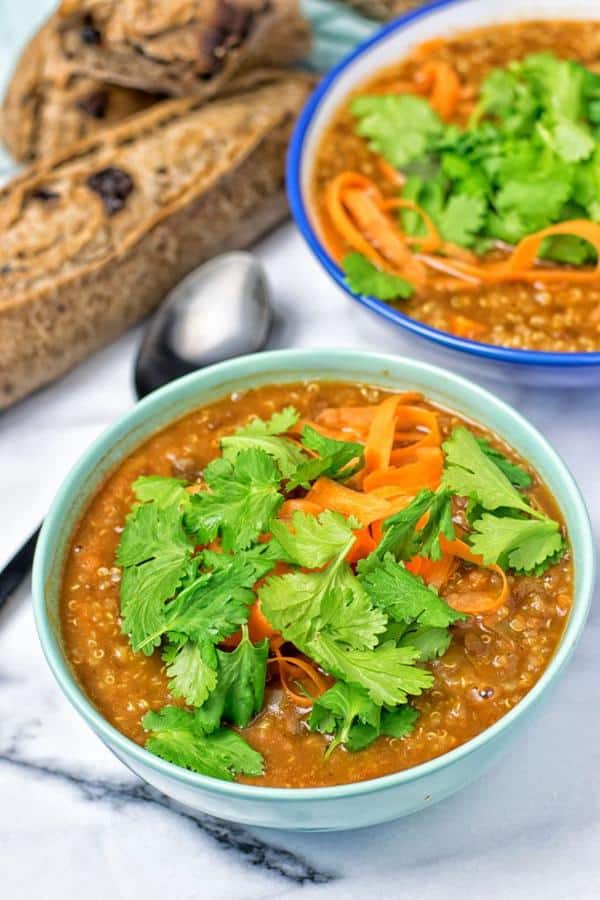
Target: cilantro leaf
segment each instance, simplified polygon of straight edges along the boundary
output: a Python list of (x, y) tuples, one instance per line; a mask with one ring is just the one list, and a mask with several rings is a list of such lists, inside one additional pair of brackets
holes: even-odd
[[(443, 490), (436, 492), (424, 488), (405, 509), (383, 521), (383, 538), (375, 551), (359, 563), (359, 572), (365, 574), (376, 566), (390, 553), (398, 560), (407, 560), (417, 555), (439, 560), (442, 554), (440, 540), (442, 535), (451, 540), (456, 536), (452, 517), (452, 508), (451, 493)], [(420, 530), (416, 526), (426, 513), (428, 517), (426, 523)]]
[(364, 689), (341, 682), (337, 682), (316, 700), (307, 721), (310, 729), (333, 736), (326, 752), (327, 757), (340, 745), (345, 745), (351, 752), (363, 749), (375, 740), (380, 735), (381, 717), (381, 707), (373, 702)]
[(408, 695), (419, 695), (433, 684), (433, 677), (431, 673), (414, 665), (419, 656), (418, 652), (413, 648), (397, 648), (391, 642), (379, 646), (372, 650), (357, 650), (340, 643), (323, 633), (309, 641), (301, 649), (326, 671), (343, 681), (364, 688), (373, 702), (382, 705), (394, 706), (406, 703)]
[(455, 611), (440, 597), (419, 578), (388, 556), (381, 565), (360, 578), (373, 603), (381, 609), (394, 621), (406, 623), (418, 622), (422, 626), (439, 627), (444, 628), (456, 621), (464, 619), (465, 616)]
[(279, 490), (281, 474), (274, 460), (263, 450), (255, 448), (239, 451), (233, 463), (220, 458), (210, 463), (205, 470), (204, 477), (209, 489), (192, 495), (185, 519), (186, 527), (195, 534), (201, 543), (211, 543), (220, 533), (224, 549), (246, 549), (265, 529), (284, 499)]
[(350, 252), (342, 259), (341, 266), (346, 275), (348, 286), (356, 294), (372, 296), (382, 300), (407, 299), (414, 293), (414, 288), (409, 282), (398, 276), (382, 271), (376, 267), (363, 255), (357, 252)]
[(195, 641), (209, 640), (214, 643), (218, 643), (236, 631), (248, 619), (248, 607), (254, 600), (255, 596), (252, 589), (255, 583), (255, 570), (253, 565), (242, 557), (233, 557), (229, 566), (200, 576), (178, 594), (176, 598), (167, 604), (162, 625), (162, 633), (173, 632), (185, 635)]
[(532, 486), (533, 480), (530, 474), (523, 468), (508, 458), (503, 453), (492, 446), (486, 438), (478, 437), (476, 442), (485, 455), (496, 464), (509, 480), (513, 486), (523, 490)]
[(149, 751), (178, 766), (215, 778), (232, 781), (237, 774), (258, 775), (263, 774), (263, 757), (247, 744), (241, 736), (228, 729), (222, 729), (206, 735), (196, 714), (174, 706), (167, 706), (156, 712), (147, 712), (142, 721), (144, 729), (151, 733), (145, 745)]
[[(403, 630), (396, 642), (397, 646), (402, 647), (407, 646), (416, 649), (419, 653), (419, 660), (423, 662), (430, 661), (443, 656), (448, 649), (452, 641), (452, 635), (449, 629), (444, 627), (433, 627), (421, 625), (417, 622)], [(394, 627), (393, 624), (389, 630)]]
[(264, 420), (257, 416), (252, 418), (246, 425), (239, 428), (235, 431), (236, 436), (269, 436), (280, 435), (290, 431), (296, 425), (300, 418), (299, 412), (293, 406), (288, 406), (274, 413), (269, 420)]
[(264, 695), (269, 644), (267, 638), (255, 646), (249, 638), (247, 627), (242, 627), (242, 638), (236, 648), (229, 652), (217, 650), (218, 668), (216, 686), (204, 706), (198, 710), (198, 718), (207, 732), (217, 727), (222, 719), (244, 728), (262, 708)]
[(314, 569), (320, 568), (343, 552), (348, 552), (356, 539), (352, 529), (359, 524), (348, 521), (338, 513), (326, 509), (317, 516), (307, 514), (301, 511), (294, 512), (291, 521), (291, 530), (284, 522), (273, 520), (270, 527), (271, 532), (285, 552), (290, 561), (301, 566)]
[(514, 487), (499, 466), (483, 450), (472, 433), (463, 426), (454, 429), (450, 437), (443, 445), (446, 456), (446, 465), (442, 481), (444, 487), (472, 500), (488, 510), (504, 508), (519, 510), (538, 518), (544, 518), (543, 514), (534, 509)]
[(360, 751), (370, 745), (382, 734), (398, 738), (406, 736), (412, 729), (419, 716), (418, 711), (407, 705), (401, 706), (391, 710), (374, 703), (364, 689), (338, 682), (315, 701), (308, 722), (310, 729), (333, 736), (325, 755), (329, 756), (338, 746), (343, 745), (352, 752)]
[(302, 433), (302, 444), (311, 451), (318, 453), (319, 457), (312, 458), (300, 466), (287, 485), (288, 492), (299, 486), (308, 487), (311, 482), (322, 476), (326, 476), (333, 479), (346, 480), (358, 472), (364, 466), (364, 450), (363, 445), (356, 443), (336, 440), (323, 435), (310, 426), (305, 426)]
[(484, 224), (487, 204), (485, 200), (481, 197), (464, 194), (453, 194), (445, 207), (435, 221), (445, 240), (466, 247), (473, 246), (474, 240)]
[(482, 556), (486, 564), (498, 563), (504, 568), (510, 568), (520, 573), (540, 574), (564, 551), (564, 543), (558, 523), (546, 518), (539, 520), (495, 516), (485, 513), (481, 518), (474, 522), (470, 542), (474, 552)]
[(253, 448), (261, 449), (272, 457), (276, 461), (282, 476), (287, 479), (291, 477), (299, 466), (307, 459), (306, 455), (296, 443), (280, 435), (292, 428), (299, 419), (299, 414), (293, 407), (289, 406), (274, 414), (269, 420), (265, 421), (257, 417), (231, 435), (222, 438), (220, 442), (224, 458), (233, 463), (241, 451)]
[(335, 640), (347, 642), (349, 646), (359, 649), (366, 649), (376, 646), (378, 635), (384, 631), (386, 620), (384, 615), (370, 603), (368, 595), (341, 555), (336, 562), (323, 571), (305, 573), (295, 572), (269, 578), (259, 590), (262, 611), (272, 626), (302, 650), (316, 633), (326, 632)]
[(193, 566), (191, 559), (193, 546), (183, 527), (181, 512), (174, 505), (162, 509), (157, 503), (149, 503), (135, 507), (127, 519), (116, 554), (117, 564), (123, 567), (120, 595), (123, 633), (128, 634), (134, 651), (142, 649), (149, 655), (160, 641), (159, 637), (148, 640), (149, 636), (161, 631), (165, 613), (165, 604), (175, 593), (184, 579), (192, 574)]
[(215, 687), (217, 683), (217, 660), (214, 646), (208, 640), (198, 644), (187, 640), (186, 643), (170, 645), (163, 654), (163, 659), (168, 663), (166, 673), (169, 680), (169, 691), (174, 698), (182, 697), (190, 706), (201, 706)]
[(420, 715), (418, 710), (409, 705), (405, 705), (392, 709), (384, 709), (382, 714), (381, 729), (381, 734), (387, 736), (398, 739), (404, 737), (412, 731)]
[(411, 95), (395, 95), (373, 96), (357, 96), (350, 104), (351, 111), (358, 121), (357, 132), (362, 136), (368, 138), (370, 148), (375, 152), (380, 154), (393, 166), (399, 168), (420, 157), (426, 152), (432, 139), (438, 137), (443, 131), (444, 125), (429, 103), (422, 99)]
[(283, 549), (279, 543), (273, 539), (268, 542), (254, 545), (245, 550), (239, 550), (235, 552), (235, 558), (231, 553), (221, 552), (206, 549), (201, 552), (200, 559), (203, 566), (214, 573), (229, 568), (234, 563), (239, 566), (244, 563), (250, 564), (253, 568), (254, 573), (253, 578), (254, 583), (266, 576), (275, 566), (278, 561), (289, 561)]
[(170, 506), (185, 506), (189, 501), (190, 496), (185, 489), (186, 482), (179, 479), (160, 476), (139, 476), (132, 486), (133, 490), (138, 500), (144, 503), (153, 502), (159, 507), (164, 509)]

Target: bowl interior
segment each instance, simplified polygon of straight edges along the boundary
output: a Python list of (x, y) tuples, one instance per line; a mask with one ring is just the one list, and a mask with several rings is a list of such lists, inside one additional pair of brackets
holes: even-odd
[(499, 722), (468, 743), (435, 760), (406, 771), (375, 780), (379, 786), (402, 783), (434, 771), (494, 737), (531, 704), (566, 661), (585, 621), (594, 579), (594, 553), (589, 521), (581, 494), (561, 459), (530, 424), (504, 403), (486, 391), (453, 374), (413, 360), (342, 350), (297, 350), (272, 352), (238, 359), (185, 377), (148, 397), (94, 443), (67, 477), (44, 523), (35, 558), (33, 582), (36, 623), (46, 657), (64, 693), (97, 733), (115, 749), (183, 782), (237, 795), (269, 797), (346, 796), (373, 790), (374, 781), (331, 788), (299, 789), (263, 788), (218, 782), (177, 768), (153, 756), (120, 734), (99, 714), (81, 690), (66, 659), (61, 640), (59, 620), (59, 599), (63, 562), (75, 524), (110, 471), (150, 435), (191, 410), (234, 391), (264, 384), (309, 380), (361, 381), (397, 390), (418, 389), (432, 400), (479, 422), (504, 438), (535, 467), (558, 501), (567, 523), (574, 553), (576, 599), (562, 641), (550, 665), (529, 694)]

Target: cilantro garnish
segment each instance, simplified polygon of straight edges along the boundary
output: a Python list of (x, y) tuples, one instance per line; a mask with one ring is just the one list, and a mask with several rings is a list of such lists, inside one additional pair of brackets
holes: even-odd
[(389, 710), (373, 702), (364, 689), (338, 682), (317, 699), (313, 706), (308, 722), (311, 729), (333, 736), (325, 755), (329, 756), (338, 745), (345, 745), (349, 750), (354, 752), (364, 749), (382, 735), (400, 738), (410, 732), (419, 716), (418, 710), (406, 705)]
[[(552, 53), (536, 53), (489, 73), (481, 85), (478, 105), (466, 127), (444, 124), (426, 100), (410, 95), (359, 96), (350, 103), (358, 134), (367, 139), (370, 148), (407, 176), (402, 196), (415, 201), (430, 217), (444, 240), (484, 253), (495, 239), (514, 244), (531, 233), (569, 219), (585, 218), (599, 222), (598, 177), (600, 106), (600, 76), (579, 63), (560, 59)], [(545, 241), (542, 252), (543, 258), (579, 265), (595, 261), (596, 253), (590, 244), (571, 235)], [(378, 280), (379, 272), (363, 274), (364, 262), (355, 279), (348, 277), (353, 290), (389, 300), (399, 296), (392, 283)], [(400, 213), (404, 229), (413, 237), (425, 233), (422, 218), (408, 209)]]
[(398, 276), (380, 270), (363, 255), (357, 252), (353, 252), (346, 255), (341, 262), (341, 266), (346, 275), (348, 285), (352, 291), (356, 293), (375, 297), (382, 300), (407, 299), (414, 293), (414, 288), (409, 282)]
[(161, 507), (157, 502), (136, 506), (128, 518), (117, 552), (117, 563), (124, 568), (121, 587), (122, 631), (129, 635), (134, 650), (144, 649), (145, 653), (151, 654), (159, 642), (164, 620), (165, 601), (173, 596), (185, 578), (191, 576), (194, 568), (191, 560), (193, 545), (183, 526), (182, 512), (175, 506)]
[(363, 446), (360, 444), (333, 439), (323, 435), (309, 426), (305, 426), (302, 433), (302, 443), (304, 447), (318, 455), (300, 465), (287, 486), (290, 491), (299, 486), (307, 487), (310, 483), (323, 475), (336, 480), (345, 481), (357, 473), (364, 465)]
[(172, 763), (199, 773), (231, 782), (237, 774), (261, 775), (263, 771), (262, 755), (252, 749), (235, 731), (223, 728), (208, 734), (203, 728), (197, 714), (172, 706), (165, 706), (160, 711), (147, 713), (142, 721), (144, 727), (150, 734), (145, 746), (153, 753)]
[(530, 504), (527, 498), (508, 479), (516, 474), (503, 463), (499, 466), (497, 456), (479, 443), (472, 433), (462, 426), (454, 430), (449, 440), (445, 442), (446, 462), (443, 481), (445, 487), (464, 497), (468, 497), (476, 511), (487, 511), (479, 518), (473, 517), (470, 543), (474, 551), (482, 556), (486, 563), (497, 563), (520, 572), (543, 572), (563, 550), (563, 541), (559, 525)]
[(444, 129), (441, 121), (430, 105), (425, 100), (409, 95), (386, 95), (384, 96), (360, 96), (351, 101), (351, 110), (357, 121), (357, 130), (359, 134), (369, 139), (369, 145), (375, 152), (384, 156), (392, 165), (400, 167), (422, 156), (433, 139), (440, 137)]
[(383, 535), (375, 551), (355, 565), (348, 562), (360, 524), (328, 508), (316, 516), (297, 509), (288, 521), (277, 519), (280, 506), (290, 496), (296, 498), (322, 475), (344, 481), (358, 474), (364, 464), (362, 444), (331, 439), (307, 425), (298, 440), (286, 436), (297, 424), (300, 415), (289, 406), (266, 421), (257, 418), (222, 440), (222, 456), (206, 466), (203, 485), (193, 491), (180, 479), (145, 476), (133, 483), (136, 501), (126, 521), (116, 556), (122, 569), (121, 598), (122, 625), (134, 651), (150, 654), (160, 645), (171, 696), (190, 708), (167, 706), (144, 717), (148, 749), (165, 759), (204, 774), (227, 779), (262, 773), (262, 757), (226, 726), (245, 728), (263, 707), (270, 641), (253, 642), (251, 608), (259, 598), (261, 614), (286, 643), (337, 681), (316, 699), (307, 721), (310, 728), (329, 736), (328, 755), (341, 745), (356, 752), (382, 736), (405, 737), (419, 716), (409, 701), (433, 685), (433, 674), (426, 665), (444, 655), (450, 644), (453, 626), (464, 618), (403, 564), (416, 557), (437, 561), (448, 549), (445, 543), (461, 536), (485, 562), (518, 572), (540, 574), (565, 551), (560, 526), (534, 507), (525, 491), (533, 485), (531, 475), (486, 441), (460, 426), (443, 445), (446, 457), (442, 484), (438, 490), (421, 490), (406, 507), (383, 522)]
[(185, 518), (186, 527), (196, 535), (199, 542), (208, 544), (220, 534), (224, 549), (246, 549), (266, 528), (268, 523), (284, 499), (279, 489), (282, 478), (282, 473), (270, 455), (261, 449), (242, 449), (232, 462), (219, 458), (210, 463), (203, 475), (209, 490), (191, 495), (189, 508)]
[(391, 621), (444, 628), (456, 621), (463, 620), (464, 616), (454, 610), (419, 578), (388, 556), (381, 565), (361, 578), (362, 583), (375, 604), (389, 615)]
[(224, 459), (234, 462), (240, 452), (253, 448), (262, 450), (274, 459), (283, 478), (290, 478), (307, 457), (296, 443), (282, 436), (296, 424), (299, 418), (298, 412), (293, 407), (288, 407), (280, 412), (275, 413), (268, 422), (256, 417), (245, 426), (236, 430), (235, 434), (221, 438), (221, 446)]

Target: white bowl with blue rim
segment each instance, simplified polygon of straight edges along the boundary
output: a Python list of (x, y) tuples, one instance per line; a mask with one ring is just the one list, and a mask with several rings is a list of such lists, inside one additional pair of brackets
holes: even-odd
[(301, 114), (290, 145), (287, 170), (287, 189), (293, 216), (304, 238), (324, 268), (337, 284), (358, 303), (419, 339), (419, 350), (422, 355), (474, 376), (496, 377), (533, 385), (581, 387), (600, 384), (600, 352), (566, 353), (514, 349), (473, 341), (434, 328), (404, 314), (401, 310), (373, 297), (354, 293), (348, 286), (343, 272), (329, 254), (319, 237), (315, 213), (310, 202), (310, 187), (316, 153), (324, 132), (336, 112), (350, 93), (385, 67), (399, 61), (424, 41), (479, 27), (498, 25), (527, 20), (600, 20), (600, 7), (597, 0), (531, 0), (525, 5), (521, 0), (438, 0), (418, 8), (380, 29), (342, 59), (320, 83)]

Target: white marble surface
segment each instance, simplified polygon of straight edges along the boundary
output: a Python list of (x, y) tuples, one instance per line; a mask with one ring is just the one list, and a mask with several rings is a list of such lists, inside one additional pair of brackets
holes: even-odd
[[(15, 900), (118, 900), (201, 900), (281, 898), (464, 900), (465, 896), (490, 900), (596, 900), (600, 895), (600, 660), (600, 614), (596, 605), (570, 668), (528, 733), (490, 774), (452, 799), (397, 823), (341, 835), (299, 835), (242, 828), (186, 812), (144, 786), (103, 747), (64, 700), (43, 661), (33, 624), (29, 584), (24, 584), (0, 616), (0, 897)], [(140, 332), (133, 331), (58, 382), (0, 417), (0, 565), (43, 514), (65, 472), (93, 437), (132, 405), (131, 363)], [(272, 346), (340, 345), (416, 354), (420, 349), (357, 306), (353, 306), (323, 275), (290, 224), (262, 243), (258, 252), (267, 265), (280, 319)], [(533, 391), (507, 383), (492, 387), (527, 415), (551, 440), (568, 461), (589, 502), (597, 534), (600, 527), (600, 484), (597, 455), (600, 438), (600, 403), (597, 392)], [(7, 46), (31, 26), (23, 2), (0, 0), (0, 12), (9, 14), (12, 30), (1, 33)], [(28, 4), (39, 15), (41, 0)]]

